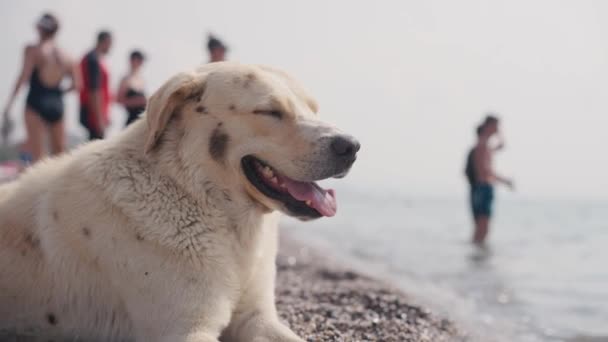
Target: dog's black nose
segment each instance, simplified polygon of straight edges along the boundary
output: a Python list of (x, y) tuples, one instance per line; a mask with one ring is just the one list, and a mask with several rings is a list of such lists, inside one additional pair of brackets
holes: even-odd
[(360, 148), (360, 143), (354, 138), (350, 136), (342, 135), (334, 137), (331, 143), (331, 148), (334, 154), (340, 158), (351, 159), (355, 157)]

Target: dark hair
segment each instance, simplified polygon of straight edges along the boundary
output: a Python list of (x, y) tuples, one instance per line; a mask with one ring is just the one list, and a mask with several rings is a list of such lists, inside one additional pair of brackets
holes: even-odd
[(48, 12), (43, 14), (37, 22), (37, 26), (42, 32), (46, 37), (52, 37), (56, 34), (59, 29), (59, 22), (56, 16)]
[(495, 123), (498, 123), (499, 121), (498, 117), (493, 114), (488, 114), (481, 124), (476, 127), (476, 133), (479, 138), (482, 134), (487, 125)]
[(112, 35), (109, 31), (105, 30), (101, 30), (103, 31), (99, 31), (97, 35), (97, 44), (99, 44), (103, 42), (112, 37)]
[(488, 114), (485, 119), (483, 124), (484, 126), (491, 123), (496, 123), (500, 120), (496, 116), (492, 114)]
[(211, 51), (215, 49), (218, 48), (222, 49), (227, 50), (227, 47), (218, 39), (212, 35), (209, 35), (208, 38), (207, 44), (207, 48), (210, 52)]
[(130, 53), (129, 58), (131, 60), (138, 59), (143, 61), (144, 59), (145, 61), (145, 56), (143, 52), (139, 50), (134, 50)]

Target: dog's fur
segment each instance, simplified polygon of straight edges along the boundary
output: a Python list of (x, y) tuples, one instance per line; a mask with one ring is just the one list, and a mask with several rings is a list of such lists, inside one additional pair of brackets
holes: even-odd
[(316, 104), (295, 81), (282, 72), (266, 67), (217, 62), (173, 77), (151, 97), (145, 116), (114, 138), (83, 145), (74, 152), (36, 164), (16, 181), (0, 186), (0, 328), (42, 336), (70, 336), (86, 341), (260, 341), (303, 341), (278, 321), (274, 300), (275, 259), (277, 247), (277, 210), (292, 214), (278, 202), (265, 197), (244, 177), (240, 162), (244, 155), (256, 155), (286, 175), (301, 180), (317, 180), (344, 173), (345, 169), (332, 160), (328, 151), (331, 137), (339, 134), (336, 129), (318, 120)]

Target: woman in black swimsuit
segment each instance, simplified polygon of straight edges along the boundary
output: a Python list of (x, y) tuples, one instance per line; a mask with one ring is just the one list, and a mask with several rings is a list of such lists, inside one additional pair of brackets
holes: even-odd
[[(43, 133), (48, 133), (50, 137), (51, 154), (57, 154), (63, 152), (65, 148), (65, 135), (63, 123), (63, 93), (78, 87), (78, 75), (77, 66), (56, 46), (54, 38), (59, 28), (59, 23), (56, 17), (47, 13), (39, 19), (36, 26), (39, 36), (39, 42), (34, 45), (28, 45), (25, 49), (25, 55), (22, 69), (10, 98), (4, 110), (4, 115), (7, 116), (21, 87), (29, 81), (29, 92), (26, 99), (25, 122), (27, 134), (26, 144), (31, 152), (33, 161), (40, 159), (43, 153)], [(69, 76), (73, 81), (71, 87), (65, 89), (61, 87), (63, 79)]]
[(49, 87), (45, 86), (40, 77), (38, 68), (35, 66), (30, 78), (29, 87), (29, 92), (26, 99), (26, 105), (37, 113), (47, 124), (51, 125), (61, 121), (64, 109), (63, 98), (62, 99), (63, 92), (59, 85)]
[(127, 111), (128, 116), (125, 125), (127, 126), (134, 122), (144, 112), (146, 105), (146, 98), (144, 90), (144, 83), (141, 77), (140, 72), (141, 67), (145, 59), (144, 55), (141, 51), (135, 50), (130, 55), (130, 69), (128, 74), (121, 81), (118, 92), (118, 102), (122, 104)]

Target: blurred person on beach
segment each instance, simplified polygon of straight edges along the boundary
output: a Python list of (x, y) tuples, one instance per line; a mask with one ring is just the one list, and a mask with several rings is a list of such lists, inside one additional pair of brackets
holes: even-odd
[(110, 84), (110, 76), (109, 71), (105, 63), (104, 58), (110, 51), (112, 44), (112, 34), (108, 31), (100, 31), (97, 35), (95, 47), (83, 57), (80, 63), (80, 67), (83, 79), (83, 86), (80, 92), (80, 123), (88, 130), (88, 140), (103, 139), (105, 130), (109, 124), (109, 113), (111, 101)]
[(225, 61), (226, 60), (227, 46), (220, 40), (212, 35), (208, 35), (207, 48), (209, 55), (209, 63)]
[[(50, 13), (44, 13), (36, 24), (39, 42), (25, 46), (22, 68), (3, 113), (3, 123), (10, 123), (8, 117), (16, 97), (22, 86), (29, 82), (29, 91), (26, 98), (25, 117), (25, 126), (27, 135), (25, 146), (31, 155), (32, 163), (42, 158), (45, 134), (49, 134), (51, 154), (57, 154), (65, 151), (65, 132), (63, 118), (64, 107), (63, 94), (79, 87), (80, 79), (77, 64), (61, 49), (56, 45), (55, 38), (60, 26), (58, 19)], [(63, 81), (67, 78), (71, 79), (71, 84), (67, 87), (62, 87)], [(9, 132), (3, 131), (3, 135)]]
[(12, 119), (10, 118), (9, 111), (11, 110), (5, 110), (2, 115), (2, 120), (0, 123), (0, 127), (1, 145), (8, 145), (9, 143), (9, 137), (14, 127), (14, 123)]
[(123, 105), (127, 112), (127, 118), (125, 126), (127, 126), (132, 123), (145, 111), (146, 105), (146, 98), (144, 90), (145, 84), (140, 72), (142, 66), (145, 60), (144, 54), (140, 50), (135, 50), (130, 53), (129, 60), (130, 68), (127, 74), (121, 80), (117, 94), (117, 102)]
[[(493, 169), (493, 154), (498, 151), (504, 148), (504, 142), (499, 132), (499, 121), (497, 117), (493, 115), (488, 115), (481, 125), (476, 128), (477, 138), (476, 145), (471, 149), (467, 157), (465, 173), (470, 186), (470, 199), (472, 212), (475, 223), (475, 227), (472, 242), (478, 245), (484, 245), (489, 229), (489, 223), (492, 213), (492, 209), (494, 197), (494, 183), (500, 183), (513, 190), (513, 183), (511, 180), (496, 174)], [(490, 141), (493, 136), (498, 136), (498, 143), (492, 147)]]

